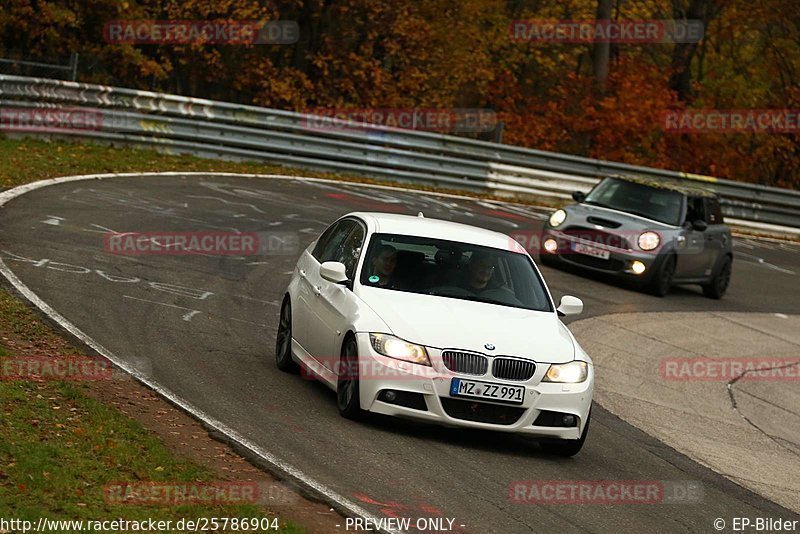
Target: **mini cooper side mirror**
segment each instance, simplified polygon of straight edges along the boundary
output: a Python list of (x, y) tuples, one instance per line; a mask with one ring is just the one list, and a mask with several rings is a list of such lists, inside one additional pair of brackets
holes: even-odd
[(586, 194), (581, 191), (575, 191), (573, 192), (572, 193), (572, 197), (576, 202), (581, 203), (585, 200), (586, 196)]
[(557, 310), (559, 316), (579, 315), (583, 310), (583, 304), (582, 300), (576, 297), (568, 295), (562, 297)]
[(321, 264), (320, 269), (320, 276), (324, 279), (335, 284), (339, 284), (349, 281), (346, 272), (346, 268), (344, 264), (340, 262), (329, 261)]
[(704, 221), (699, 219), (697, 220), (692, 221), (692, 228), (696, 230), (701, 232), (705, 231), (708, 227), (707, 223)]

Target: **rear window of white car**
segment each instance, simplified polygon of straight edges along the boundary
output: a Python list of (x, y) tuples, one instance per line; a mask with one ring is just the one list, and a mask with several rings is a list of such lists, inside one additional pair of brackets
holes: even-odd
[(553, 311), (549, 297), (542, 281), (527, 255), (505, 250), (458, 242), (421, 237), (392, 234), (374, 234), (371, 239), (360, 275), (360, 284), (372, 287), (509, 306), (539, 311)]

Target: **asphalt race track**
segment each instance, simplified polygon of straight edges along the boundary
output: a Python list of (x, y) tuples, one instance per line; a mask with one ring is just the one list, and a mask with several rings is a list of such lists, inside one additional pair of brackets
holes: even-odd
[[(376, 516), (452, 517), (461, 532), (714, 532), (714, 518), (775, 517), (798, 519), (797, 515), (743, 489), (639, 431), (596, 405), (587, 446), (572, 460), (544, 456), (533, 442), (510, 435), (438, 428), (375, 417), (359, 424), (342, 419), (337, 413), (334, 394), (318, 383), (277, 371), (273, 359), (278, 307), (298, 254), (334, 219), (350, 211), (390, 211), (465, 222), (513, 234), (536, 233), (547, 212), (536, 208), (326, 182), (218, 176), (122, 178), (65, 183), (39, 189), (11, 201), (0, 212), (0, 258), (35, 293), (93, 339), (204, 412)], [(563, 294), (573, 294), (585, 300), (585, 317), (602, 314), (651, 311), (747, 311), (800, 314), (800, 245), (736, 238), (733, 284), (723, 301), (706, 300), (698, 288), (676, 289), (663, 300), (615, 284), (541, 267), (557, 302)], [(509, 501), (509, 486), (517, 480), (623, 480), (690, 481), (699, 484), (704, 495), (701, 503), (599, 506), (515, 504)], [(123, 256), (104, 253), (103, 240), (106, 232), (203, 231), (238, 231), (272, 232), (297, 239), (297, 246), (266, 256)]]

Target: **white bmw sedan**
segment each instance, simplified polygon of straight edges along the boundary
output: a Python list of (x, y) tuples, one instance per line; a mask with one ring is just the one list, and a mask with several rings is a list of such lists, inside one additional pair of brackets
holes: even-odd
[(582, 312), (582, 301), (565, 295), (557, 309), (537, 267), (523, 247), (506, 235), (472, 226), (438, 220), (384, 213), (350, 213), (335, 222), (300, 256), (282, 303), (276, 345), (276, 364), (282, 371), (301, 371), (329, 385), (337, 394), (338, 409), (343, 416), (354, 419), (366, 411), (447, 425), (511, 432), (537, 437), (546, 451), (567, 456), (576, 455), (585, 441), (589, 424), (594, 377), (593, 363), (558, 317)]

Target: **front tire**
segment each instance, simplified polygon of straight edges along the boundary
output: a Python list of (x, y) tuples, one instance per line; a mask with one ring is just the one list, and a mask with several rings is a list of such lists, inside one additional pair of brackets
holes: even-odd
[(342, 349), (341, 360), (341, 366), (338, 374), (337, 385), (337, 405), (340, 415), (348, 419), (355, 420), (359, 419), (364, 415), (360, 403), (359, 373), (358, 362), (358, 350), (355, 338), (351, 336), (346, 339)]
[(291, 349), (292, 341), (292, 318), (291, 303), (287, 296), (283, 302), (279, 318), (278, 332), (276, 338), (276, 345), (275, 354), (276, 364), (279, 370), (291, 373), (298, 373), (299, 367), (292, 357)]
[(728, 289), (730, 282), (732, 270), (732, 260), (730, 256), (726, 256), (719, 270), (710, 283), (702, 286), (703, 292), (706, 297), (714, 299), (720, 299)]
[(649, 289), (652, 294), (659, 297), (664, 297), (669, 291), (671, 287), (673, 278), (676, 270), (677, 260), (674, 255), (669, 255), (663, 262), (651, 281)]
[(541, 441), (540, 445), (543, 451), (546, 453), (563, 457), (571, 457), (577, 454), (582, 448), (587, 438), (591, 417), (591, 411), (590, 409), (581, 437), (577, 440), (551, 439)]

